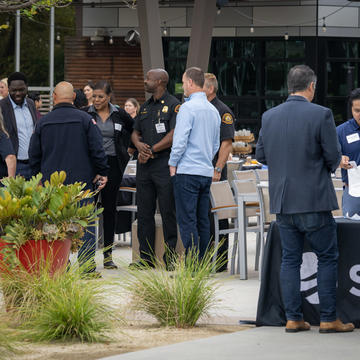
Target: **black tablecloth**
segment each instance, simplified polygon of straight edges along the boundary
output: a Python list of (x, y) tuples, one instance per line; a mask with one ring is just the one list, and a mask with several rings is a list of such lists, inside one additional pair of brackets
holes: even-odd
[[(347, 322), (352, 321), (356, 327), (360, 327), (360, 222), (343, 219), (337, 219), (338, 244), (339, 250), (338, 273), (337, 302), (337, 312), (342, 321)], [(270, 228), (265, 246), (263, 263), (261, 284), (258, 303), (256, 324), (259, 326), (282, 326), (286, 324), (285, 314), (281, 298), (279, 277), (281, 260), (281, 246), (278, 228), (274, 221)], [(304, 319), (314, 325), (319, 325), (319, 310), (316, 279), (317, 265), (316, 256), (310, 249), (309, 245), (305, 242), (301, 275), (302, 299)]]
[[(116, 215), (115, 233), (118, 234), (129, 232), (131, 229), (131, 212), (127, 211), (119, 211)], [(119, 191), (117, 199), (117, 205), (119, 206), (124, 205), (128, 205), (132, 204), (132, 193), (128, 192)], [(136, 187), (136, 175), (124, 175), (120, 186), (129, 187)]]

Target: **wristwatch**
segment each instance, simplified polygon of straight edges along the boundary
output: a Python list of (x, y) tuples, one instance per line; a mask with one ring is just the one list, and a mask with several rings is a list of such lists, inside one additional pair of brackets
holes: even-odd
[(215, 167), (215, 171), (219, 173), (223, 172), (221, 171), (223, 170), (219, 167)]

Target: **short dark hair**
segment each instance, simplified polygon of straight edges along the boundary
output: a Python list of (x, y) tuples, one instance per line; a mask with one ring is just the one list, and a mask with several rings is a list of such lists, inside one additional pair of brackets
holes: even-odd
[(287, 79), (288, 91), (289, 94), (297, 92), (306, 90), (312, 82), (316, 82), (317, 77), (314, 72), (309, 66), (305, 65), (296, 65), (290, 69)]
[(29, 92), (28, 95), (28, 97), (34, 101), (34, 102), (36, 101), (40, 101), (41, 97), (40, 98), (40, 94), (41, 93), (37, 92), (32, 91), (34, 92)]
[(94, 87), (93, 90), (103, 90), (107, 95), (111, 95), (112, 91), (112, 90), (111, 86), (109, 82), (105, 80), (101, 80), (97, 82)]
[(23, 73), (19, 72), (14, 72), (8, 76), (8, 86), (9, 88), (12, 81), (21, 80), (27, 85), (27, 79), (25, 75)]
[(79, 109), (80, 109), (87, 106), (88, 105), (88, 101), (85, 94), (82, 89), (75, 89), (74, 91), (76, 96), (75, 97), (74, 102), (74, 106)]
[(92, 89), (94, 89), (94, 85), (95, 86), (93, 81), (89, 81), (84, 85), (84, 89), (87, 85), (88, 86)]
[(197, 67), (191, 67), (187, 69), (186, 69), (185, 73), (186, 77), (190, 79), (198, 86), (202, 88), (203, 88), (205, 79), (203, 70)]
[(355, 100), (360, 100), (360, 88), (355, 88), (357, 89), (352, 90), (349, 96), (349, 103), (350, 107), (352, 107), (354, 99)]

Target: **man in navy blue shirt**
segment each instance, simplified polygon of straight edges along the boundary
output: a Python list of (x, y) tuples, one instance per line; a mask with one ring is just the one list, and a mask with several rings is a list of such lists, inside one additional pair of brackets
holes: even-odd
[[(360, 87), (351, 92), (349, 99), (349, 103), (351, 107), (353, 118), (342, 124), (337, 127), (337, 131), (338, 137), (341, 147), (342, 154), (349, 157), (349, 161), (355, 161), (357, 165), (360, 165)], [(344, 184), (343, 201), (342, 208), (344, 216), (352, 216), (355, 214), (360, 214), (360, 198), (349, 195), (348, 188), (348, 176), (346, 168), (342, 168), (341, 171)], [(352, 166), (348, 165), (348, 169)]]
[[(93, 184), (99, 183), (98, 189), (101, 190), (106, 185), (108, 170), (107, 159), (103, 146), (103, 140), (99, 129), (89, 114), (74, 107), (73, 103), (75, 96), (72, 85), (67, 82), (60, 82), (54, 89), (53, 98), (55, 106), (51, 112), (41, 118), (37, 123), (30, 141), (29, 152), (29, 161), (34, 176), (41, 171), (44, 180), (48, 180), (53, 172), (63, 170), (67, 173), (66, 183), (85, 182), (87, 189), (93, 190)], [(89, 229), (84, 235), (83, 242), (78, 254), (80, 264), (90, 260), (89, 274), (95, 271), (95, 238)]]

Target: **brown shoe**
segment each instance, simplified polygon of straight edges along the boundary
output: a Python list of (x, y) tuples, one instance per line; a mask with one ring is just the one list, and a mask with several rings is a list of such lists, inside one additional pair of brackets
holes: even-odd
[(355, 327), (353, 323), (349, 323), (345, 324), (339, 319), (335, 320), (337, 321), (329, 322), (320, 322), (320, 326), (319, 331), (321, 333), (327, 333), (346, 332), (351, 332), (353, 331)]
[(310, 325), (309, 323), (304, 321), (305, 320), (296, 321), (288, 320), (286, 326), (285, 331), (288, 332), (293, 333), (301, 331), (306, 331), (310, 330)]

